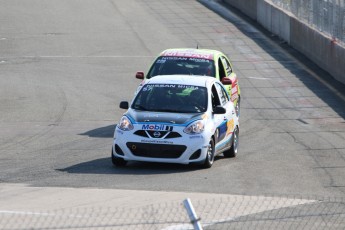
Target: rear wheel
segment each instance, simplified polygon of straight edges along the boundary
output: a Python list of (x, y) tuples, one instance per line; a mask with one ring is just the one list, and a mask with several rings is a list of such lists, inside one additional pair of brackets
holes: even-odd
[(207, 149), (207, 152), (205, 161), (203, 165), (204, 168), (209, 168), (213, 165), (214, 159), (215, 150), (215, 146), (213, 138), (211, 138)]
[(126, 165), (127, 163), (127, 161), (122, 158), (114, 156), (114, 153), (112, 148), (112, 155), (111, 153), (112, 162), (114, 166), (122, 167)]
[(238, 151), (239, 137), (239, 130), (237, 126), (236, 127), (233, 133), (233, 139), (231, 148), (228, 150), (223, 152), (224, 157), (229, 158), (236, 157)]

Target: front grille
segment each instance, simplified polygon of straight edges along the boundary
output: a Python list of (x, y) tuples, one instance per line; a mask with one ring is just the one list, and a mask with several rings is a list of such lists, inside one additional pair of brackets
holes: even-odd
[[(147, 133), (148, 133), (150, 137), (155, 138), (161, 138), (165, 136), (167, 132), (168, 131), (147, 131)], [(157, 133), (158, 135), (155, 134)]]
[(170, 138), (174, 138), (183, 137), (177, 132), (171, 132), (165, 137), (166, 139)]
[(138, 130), (134, 132), (134, 134), (140, 136), (144, 137), (148, 137), (148, 136), (145, 130)]
[(127, 146), (131, 151), (133, 155), (142, 157), (161, 158), (179, 158), (183, 153), (186, 149), (187, 147), (183, 145), (177, 145), (157, 144), (143, 143), (131, 142), (127, 142), (126, 144)]
[[(134, 132), (134, 134), (142, 137), (153, 138), (163, 138), (164, 136), (164, 139), (173, 138), (177, 138), (182, 136), (177, 132), (163, 131), (155, 131), (147, 130), (149, 131), (142, 130), (138, 130)], [(158, 132), (159, 134), (158, 136), (157, 134)], [(155, 134), (156, 133), (156, 136)]]

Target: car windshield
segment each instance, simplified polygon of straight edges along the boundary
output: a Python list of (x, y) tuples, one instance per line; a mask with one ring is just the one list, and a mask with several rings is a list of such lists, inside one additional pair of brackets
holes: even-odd
[(178, 74), (199, 75), (203, 75), (208, 76), (215, 77), (215, 71), (214, 62), (211, 60), (202, 58), (188, 57), (164, 56), (157, 58), (155, 62), (147, 75), (147, 79), (159, 75), (173, 75)]
[(131, 107), (133, 109), (147, 111), (165, 112), (182, 113), (196, 113), (205, 112), (207, 109), (207, 88), (205, 87), (187, 85), (177, 84), (148, 84), (144, 85), (137, 95)]

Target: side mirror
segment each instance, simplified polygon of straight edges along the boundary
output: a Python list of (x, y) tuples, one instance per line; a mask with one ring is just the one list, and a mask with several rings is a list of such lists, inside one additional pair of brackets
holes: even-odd
[(128, 101), (121, 101), (119, 107), (122, 109), (128, 109), (129, 108), (129, 104)]
[(232, 80), (231, 79), (227, 77), (223, 77), (221, 81), (223, 85), (231, 85), (232, 84)]
[(138, 79), (144, 79), (145, 76), (144, 73), (145, 72), (139, 71), (137, 72), (135, 77)]
[(226, 109), (223, 107), (219, 105), (214, 108), (213, 109), (213, 113), (216, 114), (225, 114), (226, 113)]

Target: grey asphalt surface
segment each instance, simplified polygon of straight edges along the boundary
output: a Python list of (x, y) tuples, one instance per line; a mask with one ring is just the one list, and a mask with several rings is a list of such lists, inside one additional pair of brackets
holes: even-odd
[[(337, 88), (327, 84), (322, 72), (314, 72), (307, 67), (270, 37), (231, 12), (231, 8), (221, 8), (224, 18), (197, 1), (165, 0), (140, 1), (136, 0), (116, 1), (96, 0), (28, 0), (0, 0), (0, 182), (42, 187), (101, 188), (155, 191), (170, 191), (254, 195), (317, 197), (345, 197), (345, 98)], [(221, 50), (229, 56), (239, 77), (242, 99), (241, 109), (240, 146), (238, 157), (234, 159), (217, 159), (211, 169), (203, 170), (190, 166), (131, 162), (126, 168), (114, 168), (109, 160), (114, 127), (124, 111), (118, 108), (120, 100), (130, 100), (139, 82), (134, 76), (137, 70), (146, 71), (156, 55), (167, 47), (201, 47)], [(213, 7), (215, 2), (203, 1)]]

